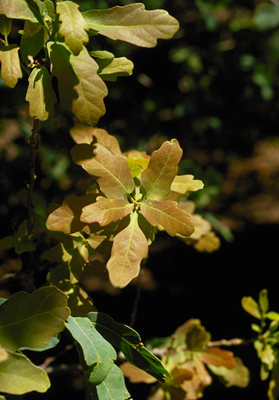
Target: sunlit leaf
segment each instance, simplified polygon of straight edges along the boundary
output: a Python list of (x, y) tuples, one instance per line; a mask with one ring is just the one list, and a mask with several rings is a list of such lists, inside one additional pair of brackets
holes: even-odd
[(84, 16), (89, 28), (114, 40), (120, 40), (129, 42), (138, 46), (149, 47), (154, 47), (157, 43), (157, 39), (169, 39), (175, 34), (179, 27), (177, 20), (169, 15), (165, 10), (145, 10), (145, 6), (140, 3), (135, 3), (124, 6), (117, 6), (109, 9), (99, 10), (90, 10), (83, 13)]
[(13, 44), (8, 46), (4, 46), (0, 48), (1, 76), (4, 81), (5, 81), (6, 85), (12, 88), (18, 83), (18, 79), (22, 78), (22, 71), (20, 65), (19, 54), (18, 56), (19, 47), (15, 44)]
[(156, 381), (156, 379), (144, 371), (133, 365), (128, 362), (125, 362), (120, 365), (120, 367), (125, 377), (127, 377), (131, 383), (139, 383), (143, 382), (148, 384), (157, 382)]
[(2, 392), (14, 395), (19, 395), (27, 393), (32, 391), (36, 391), (42, 393), (47, 391), (50, 386), (50, 382), (47, 373), (42, 368), (38, 367), (31, 362), (26, 356), (20, 353), (15, 353), (9, 351), (7, 360), (0, 363), (0, 382), (1, 392)]
[(83, 48), (83, 44), (87, 42), (89, 38), (86, 31), (87, 25), (79, 9), (79, 5), (71, 1), (57, 2), (57, 10), (61, 23), (59, 29), (59, 33), (65, 38), (65, 42), (71, 50), (74, 55), (78, 55)]
[(170, 375), (156, 356), (149, 351), (147, 349), (143, 344), (139, 335), (135, 330), (124, 324), (118, 323), (108, 315), (103, 313), (93, 312), (86, 315), (92, 322), (103, 337), (110, 343), (122, 352), (130, 363), (145, 371), (160, 381), (164, 381), (167, 375), (170, 379)]
[(88, 195), (76, 197), (70, 197), (65, 200), (62, 205), (55, 210), (51, 213), (50, 213), (46, 222), (46, 226), (49, 230), (54, 231), (60, 231), (69, 234), (80, 231), (83, 229), (86, 224), (80, 220), (81, 211), (83, 207), (96, 201), (97, 195), (93, 194), (88, 194)]
[(102, 226), (106, 226), (112, 222), (116, 222), (126, 216), (132, 212), (134, 205), (130, 203), (124, 199), (106, 199), (105, 197), (99, 196), (96, 202), (84, 207), (82, 211), (81, 217), (81, 221), (88, 223), (98, 222)]
[(65, 327), (64, 323), (69, 314), (69, 310), (67, 306), (67, 296), (55, 287), (43, 287), (30, 294), (23, 292), (18, 292), (12, 296), (0, 306), (0, 342), (2, 346), (9, 350), (13, 351), (23, 347), (34, 348), (42, 348), (47, 345), (51, 338), (56, 334), (62, 331)]
[(250, 296), (246, 296), (242, 298), (241, 302), (243, 309), (251, 315), (258, 319), (261, 319), (261, 313), (259, 307), (259, 306), (255, 300), (251, 297)]
[(223, 384), (227, 387), (235, 386), (243, 388), (247, 387), (249, 383), (250, 378), (250, 374), (248, 369), (247, 369), (239, 358), (235, 358), (236, 362), (236, 364), (234, 368), (230, 368), (230, 369), (223, 366), (217, 367), (219, 366), (208, 365), (208, 367), (215, 375), (219, 376), (219, 377)]
[(210, 364), (218, 367), (223, 366), (230, 369), (234, 368), (236, 365), (236, 361), (234, 355), (231, 351), (225, 350), (218, 348), (213, 347), (209, 347), (207, 348), (199, 351), (199, 356), (198, 354), (199, 359), (203, 361), (206, 364)]
[(267, 312), (269, 308), (269, 304), (268, 293), (267, 289), (264, 289), (260, 291), (259, 296), (259, 306), (262, 313), (266, 313)]
[(138, 225), (138, 216), (135, 212), (130, 215), (130, 220), (129, 225), (114, 236), (113, 245), (110, 258), (107, 264), (107, 268), (109, 273), (109, 277), (110, 281), (113, 286), (123, 288), (134, 278), (138, 276), (140, 269), (140, 265), (142, 260), (148, 256), (148, 244), (147, 239)]
[(172, 141), (167, 141), (162, 144), (160, 148), (152, 153), (148, 166), (141, 174), (141, 187), (145, 197), (151, 200), (160, 200), (170, 193), (172, 183), (177, 173), (177, 166), (182, 156), (182, 150), (177, 140), (173, 139)]
[(176, 329), (174, 333), (174, 338), (173, 347), (183, 347), (187, 346), (190, 351), (200, 351), (207, 344), (211, 337), (210, 333), (206, 331), (206, 329), (201, 325), (201, 321), (198, 319), (190, 319)]
[(193, 176), (194, 175), (178, 175), (176, 176), (175, 176), (173, 181), (171, 185), (171, 190), (177, 192), (181, 194), (185, 194), (190, 191), (195, 191), (203, 188), (204, 186), (203, 182), (199, 180), (195, 180)]
[(106, 85), (97, 73), (98, 65), (88, 53), (85, 46), (76, 57), (64, 43), (58, 43), (48, 42), (48, 47), (51, 64), (51, 70), (58, 80), (58, 87), (60, 98), (60, 102), (63, 108), (72, 112), (83, 123), (92, 126), (96, 125), (100, 118), (105, 112), (104, 98), (108, 93)]
[(130, 60), (125, 57), (120, 57), (118, 58), (114, 58), (108, 62), (104, 62), (103, 60), (98, 62), (99, 68), (98, 73), (102, 78), (103, 79), (107, 81), (116, 81), (117, 78), (123, 76), (131, 76), (133, 71), (134, 65)]
[(0, 0), (0, 14), (3, 14), (10, 18), (28, 20), (34, 22), (38, 22), (42, 23), (42, 18), (46, 12), (46, 8), (43, 2), (39, 0), (12, 0), (14, 1), (6, 0)]
[(81, 364), (84, 370), (85, 378), (87, 381), (90, 375), (90, 382), (99, 385), (106, 377), (112, 367), (117, 356), (115, 350), (110, 343), (106, 341), (96, 329), (94, 325), (87, 317), (77, 317), (75, 318), (70, 316), (67, 321), (66, 326), (80, 346), (82, 352), (79, 352), (81, 360)]
[(88, 173), (94, 177), (98, 183), (103, 194), (110, 198), (116, 199), (123, 198), (128, 194), (132, 192), (134, 188), (134, 182), (129, 169), (129, 166), (125, 157), (112, 154), (107, 148), (97, 143), (93, 146), (86, 144), (75, 145), (71, 152), (73, 161), (84, 168)]
[(35, 117), (40, 120), (43, 121), (47, 120), (50, 116), (54, 115), (54, 105), (57, 101), (55, 93), (51, 82), (51, 78), (48, 71), (46, 67), (42, 67), (40, 68), (34, 68), (31, 73), (29, 77), (29, 84), (26, 96), (26, 99), (29, 103), (29, 113), (31, 117)]
[(176, 202), (168, 200), (162, 201), (158, 201), (146, 200), (141, 203), (141, 210), (142, 214), (147, 221), (153, 226), (159, 225), (163, 227), (170, 236), (175, 236), (176, 234), (180, 234), (184, 236), (190, 236), (194, 231), (194, 225), (190, 214), (183, 210), (179, 209)]

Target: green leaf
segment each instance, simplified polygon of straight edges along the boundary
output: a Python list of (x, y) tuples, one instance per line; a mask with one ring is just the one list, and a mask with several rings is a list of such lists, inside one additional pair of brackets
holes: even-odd
[(111, 284), (116, 287), (123, 288), (134, 278), (138, 276), (140, 269), (140, 265), (142, 260), (148, 256), (148, 241), (138, 224), (138, 214), (134, 212), (130, 214), (130, 222), (127, 226), (114, 236), (113, 244), (111, 252), (111, 256), (107, 264), (107, 267)]
[(112, 367), (117, 356), (116, 352), (110, 343), (106, 341), (87, 317), (77, 317), (75, 318), (70, 316), (67, 321), (66, 326), (80, 346), (81, 350), (80, 352), (81, 364), (85, 374), (85, 379), (88, 380), (90, 374), (90, 382), (98, 386), (106, 377)]
[(92, 223), (97, 222), (102, 226), (106, 226), (112, 222), (116, 222), (131, 213), (134, 207), (135, 206), (124, 199), (108, 199), (104, 197), (100, 196), (96, 198), (96, 202), (84, 207), (81, 214), (81, 222)]
[(268, 293), (267, 289), (264, 289), (260, 291), (259, 296), (259, 306), (262, 313), (264, 314), (268, 311), (269, 307), (269, 304)]
[(87, 172), (89, 174), (93, 176), (99, 184), (101, 192), (109, 198), (120, 199), (131, 193), (134, 189), (134, 182), (130, 172), (128, 163), (125, 157), (112, 154), (107, 148), (97, 143), (93, 146), (86, 144), (75, 145), (71, 152), (72, 157), (74, 162), (83, 167)]
[(4, 81), (5, 81), (6, 85), (12, 88), (18, 83), (18, 79), (22, 78), (22, 71), (20, 66), (20, 62), (18, 53), (19, 47), (15, 44), (7, 46), (0, 47), (1, 76)]
[(29, 77), (29, 85), (27, 90), (26, 99), (29, 103), (29, 113), (31, 117), (35, 117), (40, 120), (44, 121), (55, 114), (54, 105), (57, 101), (55, 93), (51, 82), (51, 78), (48, 71), (46, 67), (42, 67), (40, 68), (34, 68), (31, 73)]
[(69, 314), (69, 310), (67, 306), (67, 296), (55, 287), (43, 287), (30, 294), (23, 292), (18, 292), (12, 296), (0, 306), (0, 342), (2, 346), (9, 350), (13, 351), (23, 347), (34, 348), (42, 348), (47, 345), (52, 337), (63, 330), (65, 326), (64, 322), (67, 318)]
[(23, 60), (26, 64), (29, 61), (28, 56), (35, 57), (43, 47), (49, 37), (45, 27), (37, 23), (29, 22), (31, 21), (26, 20), (24, 26), (24, 30), (21, 38), (20, 45), (20, 50)]
[(66, 43), (74, 55), (78, 55), (82, 51), (84, 43), (88, 42), (89, 38), (86, 31), (87, 25), (79, 9), (79, 5), (71, 1), (57, 2), (57, 10), (61, 23), (59, 28), (59, 32), (65, 39)]
[(38, 0), (12, 0), (14, 1), (6, 0), (1, 0), (0, 5), (0, 14), (3, 14), (10, 18), (28, 20), (34, 22), (38, 22), (42, 23), (43, 18), (46, 14), (46, 10), (45, 6), (42, 1)]
[(182, 150), (177, 140), (173, 139), (172, 141), (167, 141), (162, 144), (160, 148), (152, 153), (148, 166), (141, 174), (141, 187), (145, 197), (151, 200), (160, 200), (170, 193), (172, 183), (177, 173), (177, 167), (182, 155)]
[(174, 201), (168, 200), (162, 201), (158, 201), (144, 200), (141, 204), (141, 210), (142, 214), (147, 221), (153, 226), (162, 226), (170, 236), (174, 236), (178, 234), (185, 236), (190, 236), (194, 231), (194, 224), (190, 214), (182, 209), (178, 208), (178, 204)]
[(89, 28), (114, 40), (120, 40), (128, 42), (138, 46), (147, 47), (154, 47), (157, 43), (157, 39), (168, 39), (172, 37), (179, 27), (178, 21), (163, 10), (145, 10), (145, 6), (141, 2), (124, 6), (117, 6), (109, 9), (99, 10), (90, 10), (83, 13), (83, 15), (87, 23)]
[(47, 46), (51, 63), (51, 70), (58, 80), (58, 89), (60, 98), (60, 102), (63, 108), (71, 112), (84, 124), (92, 126), (96, 125), (100, 118), (105, 112), (104, 98), (108, 93), (106, 85), (98, 75), (98, 65), (90, 56), (85, 46), (76, 57), (64, 43), (58, 43), (48, 42)]
[(241, 303), (244, 310), (251, 315), (258, 319), (261, 319), (261, 313), (259, 307), (259, 306), (255, 300), (251, 297), (250, 296), (246, 296), (242, 298)]
[(8, 353), (8, 359), (0, 363), (0, 387), (2, 392), (14, 395), (19, 395), (27, 393), (32, 391), (36, 391), (42, 393), (47, 391), (50, 386), (50, 382), (47, 373), (41, 368), (36, 366), (24, 355), (20, 353), (9, 352)]
[(118, 57), (120, 58), (115, 58), (107, 60), (101, 60), (97, 61), (99, 68), (98, 73), (101, 78), (107, 81), (116, 81), (117, 78), (121, 76), (131, 76), (133, 71), (134, 65), (130, 60), (125, 57)]
[(87, 381), (87, 387), (93, 400), (123, 400), (132, 398), (127, 390), (123, 374), (119, 367), (115, 365), (113, 365), (103, 382), (102, 382), (96, 386), (95, 384), (91, 382), (90, 375)]
[(128, 361), (132, 364), (145, 371), (157, 379), (163, 382), (166, 376), (170, 378), (168, 371), (164, 368), (159, 359), (146, 349), (146, 348), (143, 344), (139, 335), (136, 331), (124, 324), (118, 323), (107, 314), (95, 312), (91, 312), (87, 316), (104, 338), (110, 343), (121, 351), (122, 351)]
[(12, 19), (6, 17), (5, 15), (1, 14), (0, 15), (0, 33), (4, 35), (5, 38), (7, 38), (11, 31), (12, 25)]

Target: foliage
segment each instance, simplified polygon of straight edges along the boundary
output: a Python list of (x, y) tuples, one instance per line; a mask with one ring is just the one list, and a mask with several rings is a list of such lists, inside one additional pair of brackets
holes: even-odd
[[(21, 288), (6, 299), (0, 299), (0, 391), (3, 396), (22, 395), (34, 391), (42, 393), (49, 389), (50, 381), (46, 365), (36, 366), (32, 355), (55, 349), (65, 334), (69, 335), (76, 349), (87, 392), (91, 399), (109, 399), (122, 400), (130, 398), (124, 376), (135, 382), (155, 383), (151, 390), (150, 399), (196, 399), (203, 396), (204, 389), (212, 383), (211, 374), (218, 376), (225, 386), (247, 387), (249, 380), (249, 371), (242, 361), (230, 351), (221, 349), (220, 345), (211, 341), (211, 336), (197, 319), (191, 319), (176, 329), (172, 336), (161, 339), (155, 339), (144, 345), (139, 334), (132, 328), (115, 320), (95, 308), (94, 302), (81, 285), (83, 276), (93, 274), (101, 267), (108, 272), (110, 283), (117, 288), (124, 288), (137, 276), (158, 233), (163, 231), (202, 252), (213, 252), (219, 248), (220, 241), (213, 231), (210, 222), (195, 212), (195, 204), (189, 196), (205, 186), (191, 174), (178, 174), (183, 152), (177, 139), (166, 140), (150, 154), (139, 150), (122, 151), (116, 137), (95, 126), (105, 113), (105, 101), (108, 91), (105, 81), (116, 81), (118, 77), (131, 76), (134, 64), (127, 57), (117, 57), (110, 51), (100, 49), (96, 40), (98, 36), (147, 48), (156, 47), (158, 39), (170, 39), (179, 29), (178, 21), (163, 10), (146, 10), (144, 4), (136, 3), (104, 9), (81, 10), (74, 1), (2, 0), (0, 4), (0, 49), (1, 77), (9, 88), (14, 88), (24, 76), (28, 75), (28, 85), (25, 98), (29, 105), (29, 114), (35, 123), (28, 143), (30, 147), (30, 183), (22, 195), (29, 215), (17, 228), (15, 235), (9, 235), (0, 240), (0, 250), (12, 250), (18, 255), (28, 260), (18, 272)], [(55, 115), (57, 103), (67, 112), (73, 114), (75, 123), (69, 133), (76, 144), (71, 151), (72, 160), (88, 174), (88, 186), (82, 196), (67, 196), (61, 205), (51, 204), (48, 209), (43, 200), (33, 192), (36, 156), (39, 149), (38, 132), (38, 121), (45, 122)], [(278, 352), (277, 347), (278, 313), (268, 311), (267, 291), (261, 291), (258, 306), (251, 297), (243, 299), (243, 307), (260, 321), (260, 325), (252, 325), (258, 336), (254, 343), (258, 355), (262, 362), (262, 378), (267, 379), (272, 371), (268, 396), (271, 400), (277, 397)], [(195, 73), (201, 72), (202, 64), (194, 52), (182, 47), (171, 52), (173, 62), (186, 61)], [(196, 1), (208, 30), (216, 28), (215, 7)], [(254, 82), (261, 87), (262, 97), (270, 97), (269, 83), (259, 69), (255, 73)], [(22, 24), (20, 41), (14, 44), (10, 39), (14, 20)], [(269, 19), (260, 12), (255, 20), (263, 30)], [(36, 286), (35, 275), (42, 275), (47, 279)], [(32, 259), (37, 250), (40, 254), (40, 261)], [(271, 24), (278, 24), (275, 13)], [(212, 119), (211, 123), (216, 126), (218, 119)], [(267, 329), (266, 319), (272, 320)]]

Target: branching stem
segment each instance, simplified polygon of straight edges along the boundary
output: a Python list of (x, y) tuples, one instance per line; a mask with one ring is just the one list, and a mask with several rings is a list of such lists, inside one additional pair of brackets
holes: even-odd
[(36, 178), (36, 159), (39, 147), (39, 142), (38, 119), (34, 118), (32, 133), (29, 141), (30, 151), (30, 172), (28, 188), (28, 220), (27, 218), (28, 233), (31, 234), (33, 229), (34, 224), (33, 201), (33, 196), (34, 186)]

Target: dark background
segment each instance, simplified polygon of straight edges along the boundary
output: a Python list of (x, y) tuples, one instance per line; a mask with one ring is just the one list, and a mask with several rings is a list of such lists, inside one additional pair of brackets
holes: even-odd
[[(254, 335), (249, 326), (255, 321), (241, 309), (241, 297), (250, 295), (257, 299), (259, 290), (268, 288), (271, 309), (278, 311), (279, 305), (277, 272), (279, 220), (279, 191), (278, 94), (279, 18), (265, 18), (263, 8), (273, 4), (262, 1), (220, 1), (150, 0), (144, 2), (147, 8), (164, 8), (180, 22), (180, 29), (173, 39), (159, 42), (155, 49), (144, 49), (98, 37), (95, 46), (111, 51), (117, 56), (125, 56), (134, 62), (133, 76), (106, 83), (110, 93), (105, 100), (107, 112), (101, 119), (98, 126), (117, 136), (123, 149), (136, 148), (152, 152), (166, 139), (177, 138), (184, 152), (180, 172), (192, 174), (205, 183), (205, 188), (194, 196), (198, 212), (209, 217), (217, 234), (221, 240), (221, 249), (211, 254), (199, 253), (177, 239), (168, 237), (162, 233), (150, 248), (150, 254), (146, 263), (134, 327), (146, 342), (149, 338), (169, 336), (180, 325), (190, 318), (199, 318), (215, 340), (239, 337), (248, 339)], [(30, 123), (25, 95), (27, 80), (25, 76), (13, 90), (6, 88), (2, 81), (0, 89), (0, 130), (1, 238), (14, 232), (25, 216), (26, 209), (22, 204), (19, 192), (24, 189), (29, 178), (28, 162), (29, 150), (24, 140), (30, 133)], [(36, 193), (48, 203), (61, 204), (67, 194), (83, 195), (84, 185), (79, 168), (71, 163), (70, 150), (74, 144), (68, 132), (72, 124), (72, 116), (62, 110), (58, 104), (55, 117), (41, 125), (40, 148), (37, 169)], [(251, 383), (247, 389), (225, 388), (215, 379), (213, 385), (205, 390), (205, 399), (267, 399), (267, 385), (259, 379), (259, 362), (252, 347), (234, 349), (251, 371)], [(109, 314), (119, 322), (130, 324), (138, 286), (134, 283), (120, 291), (105, 286), (92, 290), (91, 294), (98, 309)], [(82, 398), (78, 377), (75, 381), (71, 373), (53, 374), (53, 388), (39, 398), (52, 399), (72, 394)], [(123, 5), (130, 1), (78, 1), (82, 9)], [(134, 400), (146, 398), (146, 386), (138, 385), (130, 390)], [(0, 254), (3, 265), (18, 260), (14, 254), (4, 252)], [(61, 360), (67, 362), (74, 357), (71, 352)], [(17, 29), (15, 25), (14, 42), (18, 40)]]

